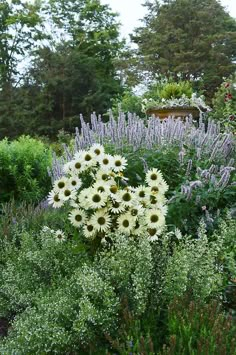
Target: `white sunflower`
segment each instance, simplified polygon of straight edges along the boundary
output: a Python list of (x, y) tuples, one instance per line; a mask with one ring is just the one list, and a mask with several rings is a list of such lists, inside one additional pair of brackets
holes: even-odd
[(64, 202), (64, 201), (60, 196), (58, 191), (56, 191), (52, 190), (49, 194), (48, 199), (48, 203), (52, 205), (55, 208), (59, 208), (63, 206)]
[(168, 206), (167, 205), (157, 204), (157, 209), (159, 209), (163, 215), (164, 216), (166, 216), (168, 212)]
[(107, 201), (108, 194), (104, 192), (100, 192), (92, 188), (88, 196), (88, 204), (90, 208), (95, 209), (99, 209), (105, 206)]
[(95, 228), (94, 227), (90, 221), (89, 221), (84, 225), (83, 229), (83, 233), (86, 238), (93, 238), (95, 236), (96, 232)]
[(72, 174), (72, 166), (71, 161), (66, 163), (65, 163), (63, 167), (63, 172), (67, 174)]
[(158, 207), (161, 203), (161, 195), (156, 195), (151, 193), (149, 196), (149, 199), (147, 204), (145, 205), (148, 207), (153, 209), (157, 209)]
[(101, 180), (100, 181), (96, 181), (93, 185), (93, 189), (95, 189), (95, 190), (100, 192), (104, 192), (108, 195), (110, 191), (109, 188), (109, 183), (108, 185), (105, 181)]
[(105, 209), (100, 209), (93, 214), (90, 220), (95, 229), (100, 232), (107, 232), (109, 229), (111, 225), (111, 218), (107, 212), (107, 210)]
[(80, 192), (78, 196), (79, 206), (80, 206), (85, 209), (89, 209), (89, 205), (88, 200), (89, 202), (88, 198), (92, 190), (91, 188), (88, 188), (84, 189)]
[(145, 204), (149, 202), (150, 191), (150, 187), (142, 186), (140, 186), (134, 190), (135, 196), (137, 197), (138, 201), (142, 203), (143, 204)]
[(95, 176), (95, 180), (98, 181), (102, 181), (106, 182), (106, 184), (110, 185), (115, 184), (115, 181), (112, 175), (112, 171), (111, 170), (107, 171), (105, 171), (101, 169), (99, 169), (96, 174)]
[(156, 185), (154, 186), (158, 185), (158, 184), (162, 179), (163, 181), (163, 177), (161, 172), (155, 168), (154, 168), (150, 170), (146, 173), (146, 179), (145, 179), (148, 185), (151, 186)]
[(101, 169), (105, 171), (111, 171), (109, 170), (113, 169), (114, 165), (114, 159), (112, 155), (108, 154), (104, 154), (104, 155), (100, 157), (98, 161)]
[(150, 228), (147, 230), (150, 242), (151, 241), (157, 241), (159, 239), (159, 235), (161, 234), (162, 229), (158, 228), (154, 227), (156, 228)]
[(62, 191), (67, 188), (69, 184), (68, 183), (68, 179), (65, 177), (63, 177), (59, 179), (54, 182), (53, 187), (54, 190), (60, 192), (58, 191)]
[(65, 236), (64, 232), (60, 231), (62, 230), (58, 230), (56, 231), (55, 232), (55, 238), (57, 242), (62, 242), (66, 240), (66, 236)]
[(132, 232), (135, 226), (135, 219), (128, 211), (127, 213), (120, 215), (117, 220), (118, 226), (118, 231), (127, 235), (130, 235)]
[(76, 175), (72, 175), (67, 181), (68, 181), (68, 184), (69, 188), (77, 190), (81, 187), (82, 183), (81, 179), (77, 176)]
[(109, 185), (109, 195), (110, 195), (112, 199), (116, 200), (119, 199), (118, 194), (119, 189), (117, 185), (115, 184), (111, 184), (113, 185)]
[(71, 170), (72, 174), (78, 174), (78, 175), (84, 171), (88, 168), (80, 159), (75, 159), (71, 161)]
[(137, 201), (135, 197), (135, 194), (127, 189), (123, 189), (125, 190), (119, 190), (117, 194), (117, 201), (123, 202), (122, 203), (123, 205), (127, 207), (132, 207)]
[(75, 151), (74, 157), (73, 159), (81, 162), (82, 164), (83, 162), (83, 157), (86, 152), (86, 150), (80, 150), (76, 152)]
[(67, 201), (71, 199), (75, 200), (76, 198), (76, 192), (75, 190), (68, 187), (65, 188), (65, 189), (59, 192), (59, 195), (62, 200)]
[(82, 161), (85, 165), (87, 167), (91, 167), (96, 165), (97, 163), (97, 159), (95, 159), (95, 154), (90, 152), (91, 151), (87, 151), (82, 154)]
[(113, 200), (110, 206), (109, 207), (110, 212), (112, 212), (114, 214), (119, 214), (125, 211), (125, 207), (121, 202), (114, 200)]
[(157, 209), (151, 209), (146, 212), (146, 216), (145, 217), (148, 228), (152, 229), (156, 228), (159, 229), (165, 225), (165, 218), (161, 211)]
[(114, 165), (113, 170), (116, 172), (121, 172), (126, 168), (127, 164), (127, 159), (119, 155), (114, 155), (113, 159), (113, 163)]
[(145, 224), (141, 221), (143, 220), (136, 220), (135, 226), (134, 227), (132, 231), (132, 234), (136, 236), (142, 236), (146, 234), (147, 234), (147, 228), (145, 228)]
[(129, 211), (133, 217), (138, 218), (140, 216), (144, 215), (145, 209), (141, 206), (143, 205), (137, 204), (135, 204), (135, 205), (131, 207)]
[(165, 180), (163, 178), (159, 183), (158, 185), (159, 191), (161, 194), (164, 194), (168, 191), (169, 187)]
[(79, 227), (83, 225), (86, 221), (86, 214), (83, 210), (79, 209), (75, 209), (71, 211), (69, 215), (69, 219), (72, 225), (76, 227)]
[(98, 158), (101, 158), (104, 154), (104, 147), (102, 145), (98, 144), (93, 144), (89, 150), (90, 153), (94, 156)]

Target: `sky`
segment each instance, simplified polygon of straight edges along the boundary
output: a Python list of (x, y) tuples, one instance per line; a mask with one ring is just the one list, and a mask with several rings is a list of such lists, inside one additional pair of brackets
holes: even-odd
[[(122, 37), (129, 39), (129, 35), (133, 30), (134, 28), (139, 26), (142, 24), (139, 19), (143, 18), (145, 13), (145, 9), (142, 5), (144, 2), (144, 0), (101, 0), (101, 3), (105, 4), (109, 4), (113, 11), (120, 13), (120, 21), (122, 25), (121, 29), (121, 33)], [(236, 18), (236, 0), (221, 0), (221, 4), (227, 9), (231, 16)]]

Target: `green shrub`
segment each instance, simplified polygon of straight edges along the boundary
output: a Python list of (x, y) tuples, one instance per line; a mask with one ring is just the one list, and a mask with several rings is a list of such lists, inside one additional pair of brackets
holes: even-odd
[(33, 305), (38, 297), (49, 289), (54, 287), (62, 281), (64, 277), (70, 275), (73, 270), (85, 260), (82, 252), (77, 252), (73, 241), (67, 242), (59, 242), (55, 239), (48, 228), (36, 235), (24, 232), (14, 240), (10, 242), (6, 240), (1, 241), (1, 253), (0, 276), (1, 291), (0, 296), (0, 315), (5, 317), (20, 312), (28, 307)]
[(18, 201), (23, 200), (30, 202), (37, 202), (44, 198), (48, 192), (50, 187), (50, 179), (47, 172), (47, 168), (51, 163), (51, 152), (43, 143), (38, 140), (26, 136), (22, 136), (17, 140), (10, 142), (6, 139), (2, 140), (0, 143), (0, 187), (1, 193), (0, 198), (0, 202), (5, 202), (13, 198)]
[(215, 94), (213, 101), (213, 110), (211, 116), (215, 119), (223, 123), (224, 127), (229, 127), (235, 131), (236, 127), (236, 73), (224, 81), (218, 89)]
[(164, 82), (159, 82), (154, 84), (150, 87), (149, 91), (146, 92), (144, 96), (147, 98), (151, 98), (153, 100), (159, 100), (163, 99), (167, 100), (175, 98), (178, 99), (182, 97), (184, 95), (190, 99), (193, 93), (192, 83), (188, 81), (184, 81), (176, 82), (172, 81), (168, 82), (162, 81)]
[(198, 238), (194, 239), (186, 237), (173, 249), (173, 254), (169, 257), (164, 277), (163, 296), (169, 301), (170, 301), (177, 297), (181, 297), (186, 293), (191, 294), (192, 299), (199, 299), (204, 300), (218, 293), (223, 289), (223, 277), (221, 267), (217, 262), (217, 258), (222, 247), (222, 241), (219, 236), (215, 242), (209, 242), (206, 233), (205, 226), (203, 223), (199, 229)]
[[(124, 321), (122, 306), (125, 299), (129, 310), (136, 318), (143, 314), (146, 308), (151, 284), (152, 271), (150, 242), (144, 238), (134, 240), (120, 236), (114, 237), (112, 244), (105, 244), (103, 249), (95, 258), (93, 264), (89, 263), (89, 258), (83, 259), (83, 252), (77, 252), (73, 255), (72, 242), (57, 243), (48, 237), (50, 233), (46, 232), (35, 240), (27, 234), (23, 234), (20, 251), (9, 247), (7, 261), (1, 272), (1, 295), (2, 315), (6, 316), (14, 311), (17, 315), (14, 319), (9, 335), (2, 342), (0, 346), (0, 353), (39, 354), (46, 352), (61, 353), (85, 352), (86, 353), (98, 351), (103, 354), (105, 348), (109, 348), (108, 337), (115, 338), (118, 329), (123, 326)], [(82, 260), (83, 265), (78, 267)]]

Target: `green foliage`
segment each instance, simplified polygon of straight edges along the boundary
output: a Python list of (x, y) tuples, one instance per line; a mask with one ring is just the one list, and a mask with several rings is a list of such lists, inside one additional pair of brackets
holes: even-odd
[(15, 75), (20, 74), (17, 65), (19, 59), (22, 55), (25, 56), (36, 43), (39, 38), (39, 32), (37, 27), (40, 23), (40, 19), (38, 11), (39, 9), (38, 5), (18, 0), (19, 1), (11, 1), (1, 0), (0, 7), (0, 36), (1, 40), (0, 53), (0, 88), (3, 89), (9, 90), (14, 81), (16, 81)]
[(216, 243), (209, 243), (206, 233), (204, 224), (199, 229), (198, 239), (193, 240), (185, 237), (174, 249), (172, 254), (169, 259), (167, 265), (164, 278), (165, 278), (163, 290), (164, 295), (168, 300), (172, 300), (176, 297), (181, 297), (186, 293), (191, 295), (191, 299), (199, 299), (203, 301), (221, 289), (223, 284), (223, 275), (217, 264), (216, 260), (222, 246), (222, 242), (219, 237)]
[[(10, 39), (3, 44), (10, 42), (9, 46), (6, 50), (7, 55), (3, 62), (11, 67), (7, 69), (13, 72), (19, 62), (14, 52), (16, 48), (21, 56), (27, 54), (31, 59), (31, 64), (21, 73), (19, 82), (14, 88), (10, 77), (5, 78), (6, 84), (0, 94), (0, 137), (15, 137), (21, 134), (56, 136), (58, 130), (63, 129), (74, 132), (74, 127), (79, 125), (79, 115), (83, 114), (88, 117), (95, 110), (104, 114), (111, 106), (111, 99), (122, 93), (121, 83), (116, 71), (114, 61), (123, 46), (123, 42), (119, 40), (119, 25), (116, 20), (116, 16), (107, 5), (103, 5), (98, 1), (78, 0), (62, 1), (50, 1), (44, 0), (37, 3), (37, 9), (40, 13), (39, 21), (42, 27), (37, 26), (37, 21), (31, 23), (36, 6), (17, 0), (18, 8), (24, 8), (25, 18), (30, 24), (25, 23), (25, 27), (17, 27), (19, 20), (17, 10), (12, 10), (16, 20), (16, 30), (15, 37), (12, 37), (12, 28), (6, 30)], [(9, 23), (13, 17), (10, 10), (6, 14), (5, 23)], [(1, 28), (1, 17), (0, 19), (0, 36), (5, 36), (5, 28)], [(11, 42), (14, 46), (12, 58), (7, 58), (11, 53)], [(8, 1), (4, 1), (6, 7), (15, 9), (15, 5), (6, 5)], [(42, 41), (46, 37), (48, 41)], [(0, 49), (0, 59), (2, 54)]]
[(14, 239), (9, 243), (6, 239), (2, 241), (2, 249), (1, 254), (4, 254), (1, 259), (1, 289), (0, 316), (8, 316), (12, 314), (18, 313), (30, 306), (34, 305), (35, 301), (49, 289), (55, 287), (62, 282), (63, 278), (69, 276), (74, 269), (80, 265), (83, 260), (83, 256), (73, 252), (73, 242), (65, 243), (57, 241), (49, 231), (41, 231), (37, 236), (32, 233), (23, 232), (19, 235), (16, 235)]
[(152, 272), (151, 253), (150, 243), (145, 239), (140, 239), (136, 241), (123, 237), (114, 236), (112, 245), (106, 244), (91, 265), (83, 250), (73, 253), (73, 242), (68, 240), (60, 243), (53, 239), (48, 230), (35, 236), (31, 233), (23, 233), (20, 238), (20, 247), (8, 243), (3, 252), (6, 257), (1, 269), (1, 315), (17, 314), (12, 324), (12, 329), (7, 338), (0, 344), (0, 352), (4, 354), (17, 351), (26, 354), (48, 352), (67, 352), (89, 350), (102, 352), (106, 346), (106, 338), (110, 336), (115, 337), (119, 321), (123, 322), (121, 307), (125, 298), (129, 310), (137, 317), (143, 314), (146, 307), (150, 288)]
[[(186, 198), (181, 191), (181, 185), (187, 185), (193, 181), (199, 181), (200, 178), (197, 169), (209, 169), (212, 163), (209, 159), (209, 155), (206, 151), (202, 150), (201, 159), (196, 156), (198, 151), (185, 145), (183, 162), (181, 164), (179, 157), (180, 150), (179, 145), (172, 143), (171, 145), (157, 146), (151, 149), (145, 148), (140, 149), (134, 152), (132, 147), (130, 147), (124, 143), (124, 147), (121, 150), (111, 145), (106, 146), (110, 153), (122, 153), (130, 162), (124, 173), (129, 178), (128, 185), (135, 186), (144, 183), (145, 175), (145, 169), (158, 167), (169, 187), (169, 190), (166, 195), (170, 201), (168, 205), (167, 225), (177, 227), (185, 234), (192, 234), (196, 233), (200, 219), (204, 218), (207, 224), (208, 231), (213, 229), (216, 223), (219, 209), (223, 214), (225, 209), (233, 206), (235, 198), (235, 186), (229, 184), (227, 187), (220, 189), (216, 187), (210, 182), (203, 180), (203, 184), (199, 187), (192, 190), (190, 198)], [(226, 164), (220, 156), (216, 156), (213, 164)], [(190, 159), (193, 164), (189, 172), (188, 165)], [(235, 178), (235, 173), (233, 172), (230, 182), (233, 182)], [(211, 223), (210, 218), (213, 218)]]
[(207, 97), (212, 97), (215, 89), (222, 82), (222, 78), (229, 75), (234, 72), (235, 68), (234, 60), (236, 55), (235, 44), (236, 21), (228, 14), (217, 0), (169, 0), (161, 3), (160, 1), (146, 1), (145, 5), (148, 11), (144, 19), (144, 26), (137, 28), (132, 38), (139, 48), (139, 55), (142, 68), (150, 72), (154, 78), (157, 75), (163, 75), (177, 79), (187, 80), (194, 79), (200, 86), (202, 81)]
[(51, 163), (51, 151), (40, 141), (26, 136), (22, 136), (17, 140), (10, 142), (6, 139), (0, 142), (0, 188), (1, 192), (0, 201), (2, 202), (9, 201), (12, 197), (16, 200), (24, 200), (28, 202), (37, 202), (44, 198), (50, 187), (50, 178), (48, 177), (47, 170)]
[(8, 338), (0, 344), (1, 354), (12, 353), (27, 354), (48, 352), (61, 353), (79, 351), (89, 348), (88, 341), (95, 350), (97, 345), (92, 343), (97, 337), (101, 338), (104, 333), (108, 333), (115, 329), (116, 321), (116, 314), (118, 310), (118, 302), (112, 287), (99, 276), (99, 273), (90, 267), (85, 266), (74, 271), (74, 272), (69, 280), (65, 280), (57, 290), (53, 290), (38, 300), (36, 307), (29, 308), (21, 315), (17, 317), (14, 322), (14, 326)]
[(138, 115), (139, 117), (143, 117), (145, 115), (142, 111), (142, 99), (141, 97), (136, 95), (129, 91), (125, 91), (123, 95), (120, 99), (118, 98), (114, 100), (113, 99), (112, 112), (116, 118), (120, 112), (127, 114), (128, 113), (134, 113)]
[(213, 101), (213, 110), (211, 114), (213, 118), (222, 122), (225, 127), (229, 127), (235, 130), (236, 124), (236, 73), (222, 83), (216, 92)]
[(235, 334), (236, 328), (230, 316), (224, 316), (216, 300), (208, 304), (191, 301), (189, 304), (188, 299), (180, 298), (171, 303), (168, 309), (168, 325), (169, 339), (168, 346), (165, 345), (161, 354), (166, 355), (182, 354), (185, 355), (189, 354), (198, 355), (213, 354), (211, 355), (224, 354), (235, 354), (236, 343)]
[(166, 100), (170, 99), (175, 98), (179, 99), (180, 98), (184, 95), (190, 99), (193, 93), (192, 84), (190, 81), (182, 81), (176, 82), (168, 81), (170, 82), (162, 83), (157, 83), (151, 86), (150, 90), (144, 96), (152, 99), (155, 100), (167, 99)]

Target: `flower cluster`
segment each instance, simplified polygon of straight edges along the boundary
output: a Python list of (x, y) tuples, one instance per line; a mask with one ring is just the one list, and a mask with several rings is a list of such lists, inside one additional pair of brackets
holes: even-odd
[(102, 238), (113, 232), (117, 232), (127, 235), (149, 235), (151, 239), (156, 239), (165, 225), (165, 216), (167, 212), (165, 193), (168, 189), (168, 187), (162, 176), (161, 172), (156, 169), (149, 170), (146, 174), (146, 185), (140, 186), (136, 188), (129, 186), (124, 186), (123, 182), (128, 179), (124, 178), (123, 171), (127, 164), (127, 160), (123, 156), (106, 154), (102, 145), (95, 144), (88, 150), (81, 150), (76, 152), (72, 160), (64, 165), (64, 176), (54, 182), (53, 190), (50, 192), (48, 200), (53, 207), (58, 208), (68, 203), (72, 209), (70, 210), (69, 219), (72, 225), (82, 230), (85, 237), (90, 238), (94, 238), (98, 236)]

